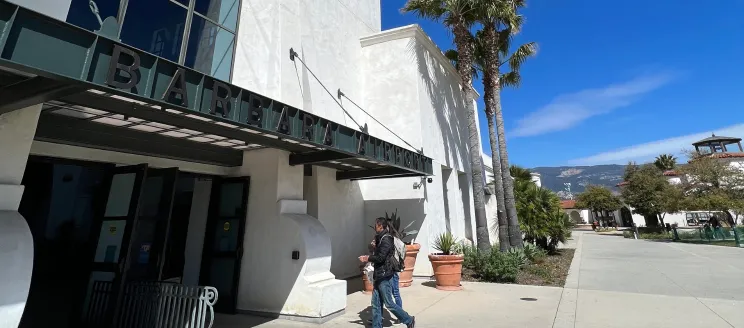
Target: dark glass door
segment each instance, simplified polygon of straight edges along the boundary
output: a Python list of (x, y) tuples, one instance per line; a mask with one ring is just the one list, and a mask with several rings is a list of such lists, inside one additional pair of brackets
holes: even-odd
[(137, 219), (140, 199), (142, 195), (143, 183), (147, 176), (147, 164), (133, 166), (117, 167), (110, 170), (104, 180), (104, 186), (103, 191), (106, 195), (104, 204), (94, 223), (94, 235), (97, 234), (97, 241), (94, 251), (83, 314), (84, 321), (90, 327), (100, 327), (108, 325), (111, 321), (126, 269), (132, 231)]
[(243, 251), (243, 238), (245, 231), (245, 223), (247, 212), (247, 201), (249, 189), (249, 177), (240, 178), (214, 178), (212, 186), (209, 215), (206, 228), (202, 264), (200, 274), (200, 285), (212, 286), (218, 289), (218, 300), (215, 306), (215, 311), (221, 313), (235, 313), (242, 255)]
[(168, 234), (175, 184), (178, 174), (178, 168), (158, 169), (148, 169), (147, 164), (112, 168), (105, 181), (107, 197), (96, 222), (97, 240), (83, 314), (85, 323), (92, 327), (100, 327), (109, 325), (117, 310), (121, 308), (122, 294), (126, 283), (134, 281), (155, 281), (160, 280)]
[(165, 169), (148, 169), (142, 189), (142, 196), (139, 201), (139, 207), (138, 216), (133, 227), (130, 243), (128, 265), (125, 275), (125, 282), (136, 281), (154, 281), (161, 280), (161, 273), (165, 256), (165, 248), (167, 244), (168, 234), (176, 182), (178, 175), (178, 168), (167, 168)]

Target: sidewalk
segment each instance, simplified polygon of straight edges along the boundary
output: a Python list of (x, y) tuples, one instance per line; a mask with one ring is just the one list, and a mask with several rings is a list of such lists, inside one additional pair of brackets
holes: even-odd
[[(405, 309), (416, 318), (418, 328), (435, 327), (481, 328), (486, 327), (551, 327), (553, 322), (563, 288), (463, 282), (463, 291), (451, 292), (435, 290), (433, 282), (415, 280), (413, 286), (401, 289)], [(336, 327), (366, 327), (367, 319), (371, 317), (370, 308), (370, 296), (357, 292), (348, 296), (348, 302), (345, 314), (322, 325), (281, 320), (271, 320), (242, 315), (230, 316), (218, 316), (214, 328), (258, 327), (262, 328), (297, 327), (317, 328)], [(385, 327), (391, 327), (390, 315), (386, 313)]]
[(726, 247), (655, 242), (598, 235), (590, 232), (574, 232), (577, 248), (562, 296), (553, 328), (628, 327), (744, 327), (744, 284), (741, 279), (744, 273), (744, 249)]

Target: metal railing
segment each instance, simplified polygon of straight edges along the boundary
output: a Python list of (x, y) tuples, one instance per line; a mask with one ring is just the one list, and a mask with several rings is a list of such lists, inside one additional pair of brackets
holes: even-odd
[[(211, 328), (214, 321), (214, 312), (213, 307), (219, 297), (216, 288), (207, 286), (188, 286), (165, 282), (133, 282), (125, 285), (123, 290), (122, 299), (114, 313), (114, 327), (127, 328)], [(85, 318), (88, 325), (92, 327), (100, 327), (104, 326), (110, 314), (112, 298), (112, 281), (95, 281), (91, 292), (89, 305)]]
[(672, 228), (672, 237), (674, 241), (690, 242), (710, 244), (723, 243), (730, 243), (740, 247), (744, 247), (742, 239), (744, 238), (744, 227), (739, 226), (734, 228), (726, 227), (721, 227), (715, 228), (706, 225), (701, 227), (693, 228)]

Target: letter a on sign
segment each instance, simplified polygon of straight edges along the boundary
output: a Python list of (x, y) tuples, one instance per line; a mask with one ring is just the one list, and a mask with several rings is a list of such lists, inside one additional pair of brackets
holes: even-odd
[(283, 106), (282, 111), (280, 115), (279, 121), (276, 127), (276, 131), (280, 133), (287, 134), (289, 133), (290, 126), (289, 125), (288, 114), (288, 110), (287, 106)]
[(166, 90), (160, 99), (170, 102), (171, 99), (175, 99), (175, 95), (180, 95), (181, 100), (180, 105), (188, 108), (188, 98), (186, 88), (185, 77), (185, 70), (179, 67), (176, 71), (171, 80)]
[(333, 133), (332, 129), (331, 124), (329, 121), (326, 125), (323, 143), (330, 146), (333, 145)]

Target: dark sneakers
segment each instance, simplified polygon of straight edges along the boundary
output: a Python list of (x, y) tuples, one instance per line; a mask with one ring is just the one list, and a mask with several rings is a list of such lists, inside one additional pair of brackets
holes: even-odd
[(407, 328), (414, 328), (415, 326), (415, 316), (412, 316), (411, 318), (412, 320), (410, 321), (412, 322), (407, 325)]

